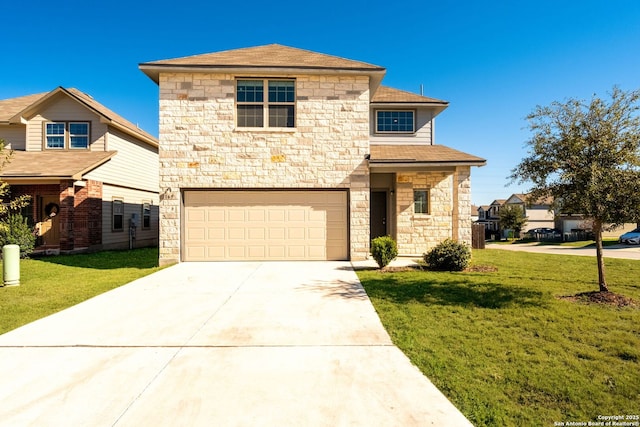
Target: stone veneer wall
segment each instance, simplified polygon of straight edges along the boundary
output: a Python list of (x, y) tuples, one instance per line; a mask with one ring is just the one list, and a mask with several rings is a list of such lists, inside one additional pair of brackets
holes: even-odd
[(291, 129), (235, 129), (235, 75), (228, 74), (184, 73), (162, 73), (160, 77), (160, 264), (180, 261), (180, 196), (182, 188), (348, 188), (350, 204), (350, 259), (365, 259), (369, 254), (369, 172), (365, 157), (369, 151), (369, 78), (365, 76), (316, 76), (312, 75), (286, 76), (296, 78), (296, 127)]
[[(471, 245), (471, 226), (470, 209), (471, 205), (470, 190), (470, 167), (460, 167), (454, 172), (418, 172), (398, 173), (396, 177), (396, 209), (397, 229), (396, 233), (399, 253), (403, 255), (421, 255), (448, 237)], [(414, 214), (413, 193), (414, 189), (430, 189), (429, 214)]]

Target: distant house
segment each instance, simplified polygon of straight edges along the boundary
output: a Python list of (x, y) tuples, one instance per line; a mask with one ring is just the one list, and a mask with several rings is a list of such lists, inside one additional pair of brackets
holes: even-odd
[(506, 205), (516, 205), (521, 207), (527, 220), (527, 222), (522, 230), (523, 233), (529, 230), (539, 228), (555, 228), (555, 214), (550, 200), (534, 200), (527, 194), (513, 194), (503, 203)]
[[(59, 87), (49, 92), (9, 99), (0, 100), (0, 138), (5, 140), (6, 148), (13, 150), (13, 159), (0, 170), (0, 178), (9, 184), (13, 196), (25, 194), (31, 196), (31, 204), (22, 212), (38, 231), (37, 250), (58, 253), (158, 245), (158, 140), (99, 103), (90, 96), (78, 90)], [(130, 232), (131, 224), (136, 225), (135, 232)]]
[(401, 255), (420, 255), (448, 237), (471, 244), (470, 195), (470, 168), (486, 164), (484, 159), (435, 143), (435, 118), (448, 107), (448, 102), (380, 85), (386, 68), (345, 58), (274, 44), (150, 62), (141, 64), (139, 68), (160, 87), (160, 186), (161, 190), (160, 263), (219, 260), (356, 260), (368, 258), (371, 238), (384, 235), (395, 237)]
[(485, 219), (487, 226), (487, 228), (490, 234), (498, 234), (500, 231), (499, 218), (499, 213), (501, 208), (504, 204), (506, 200), (504, 199), (496, 199), (490, 204), (488, 208), (485, 212)]

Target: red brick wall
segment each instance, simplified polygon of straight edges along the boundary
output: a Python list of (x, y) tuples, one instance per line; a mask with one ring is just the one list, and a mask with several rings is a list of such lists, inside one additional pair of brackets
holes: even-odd
[(95, 247), (102, 244), (102, 182), (88, 180), (85, 187), (73, 187), (73, 181), (62, 181), (58, 184), (22, 185), (11, 185), (11, 196), (30, 195), (33, 217), (35, 221), (41, 220), (38, 196), (54, 195), (59, 197), (60, 250), (67, 251), (79, 248)]

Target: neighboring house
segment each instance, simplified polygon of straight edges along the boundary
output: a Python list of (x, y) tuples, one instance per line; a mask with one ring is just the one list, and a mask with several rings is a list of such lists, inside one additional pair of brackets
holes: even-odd
[(484, 159), (434, 143), (434, 118), (448, 106), (447, 102), (380, 85), (386, 70), (379, 66), (280, 45), (269, 45), (139, 64), (142, 71), (160, 86), (160, 264), (179, 261), (295, 259), (316, 260), (358, 260), (368, 258), (371, 238), (389, 234), (397, 240), (400, 255), (419, 255), (448, 237), (471, 244), (470, 193), (470, 168), (486, 164)]
[(506, 205), (517, 205), (521, 207), (527, 220), (521, 232), (525, 233), (529, 230), (539, 228), (555, 228), (555, 214), (550, 200), (532, 200), (528, 194), (513, 194), (503, 203)]
[(490, 234), (499, 234), (500, 230), (500, 226), (499, 221), (500, 217), (499, 215), (500, 209), (506, 201), (505, 199), (496, 199), (490, 204), (486, 213), (485, 219), (487, 224), (487, 228)]
[[(37, 250), (51, 253), (87, 251), (158, 245), (158, 146), (157, 139), (108, 109), (80, 90), (59, 87), (49, 92), (9, 99), (0, 100), (0, 137), (13, 152), (13, 158), (0, 170), (0, 178), (9, 184), (12, 196), (24, 194), (31, 196), (31, 204), (21, 211), (38, 230)], [(132, 219), (137, 226), (134, 234), (129, 235)]]

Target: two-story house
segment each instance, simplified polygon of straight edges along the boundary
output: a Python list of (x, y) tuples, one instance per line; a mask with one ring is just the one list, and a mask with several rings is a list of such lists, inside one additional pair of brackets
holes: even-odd
[[(0, 139), (5, 140), (5, 148), (13, 151), (12, 159), (0, 169), (0, 178), (9, 184), (12, 196), (27, 195), (31, 197), (30, 205), (21, 212), (32, 222), (38, 237), (36, 250), (54, 253), (126, 248), (158, 245), (158, 140), (77, 89), (59, 87), (49, 92), (0, 100)], [(136, 224), (135, 233), (131, 229), (130, 224)]]
[(553, 229), (555, 226), (555, 214), (553, 209), (551, 200), (532, 199), (528, 194), (512, 194), (505, 202), (504, 204), (520, 206), (527, 221), (527, 222), (522, 230), (522, 234), (529, 230), (540, 228), (549, 228)]
[(358, 260), (368, 258), (371, 238), (387, 234), (397, 239), (400, 255), (419, 255), (446, 238), (471, 243), (470, 194), (470, 167), (485, 165), (485, 159), (435, 144), (434, 119), (449, 103), (380, 85), (386, 70), (376, 65), (274, 44), (139, 64), (142, 71), (160, 86), (160, 263), (207, 260), (268, 260), (293, 259), (316, 260)]

